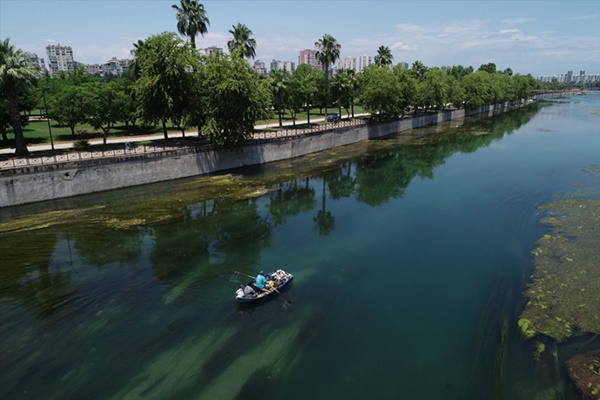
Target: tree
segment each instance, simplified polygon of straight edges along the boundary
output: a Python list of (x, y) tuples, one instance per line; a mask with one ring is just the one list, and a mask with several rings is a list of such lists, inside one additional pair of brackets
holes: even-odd
[(334, 37), (326, 33), (322, 38), (314, 43), (318, 50), (316, 54), (316, 57), (321, 64), (325, 72), (325, 114), (327, 114), (328, 91), (329, 71), (329, 66), (340, 58), (340, 54), (341, 46)]
[(135, 93), (141, 107), (142, 116), (146, 122), (161, 122), (165, 139), (168, 139), (167, 122), (170, 118), (173, 121), (188, 115), (196, 105), (191, 103), (190, 99), (197, 89), (197, 82), (194, 76), (199, 67), (199, 56), (173, 32), (165, 32), (159, 35), (154, 35), (145, 40), (143, 45), (137, 47), (134, 51), (138, 66), (140, 77), (135, 84)]
[(242, 56), (248, 58), (254, 58), (256, 54), (255, 52), (256, 46), (256, 40), (252, 36), (252, 32), (245, 24), (238, 23), (233, 29), (228, 31), (233, 35), (233, 39), (227, 42), (228, 50), (233, 54), (234, 50), (239, 49)]
[(279, 122), (279, 127), (282, 127), (282, 113), (288, 107), (289, 93), (289, 78), (287, 73), (285, 70), (277, 69), (272, 69), (269, 74), (269, 80), (273, 107), (277, 110)]
[(36, 79), (36, 75), (39, 71), (39, 68), (27, 62), (22, 51), (11, 45), (8, 38), (0, 42), (0, 89), (5, 95), (8, 102), (8, 108), (12, 127), (13, 127), (15, 138), (15, 154), (21, 156), (29, 154), (23, 134), (20, 111), (19, 94), (29, 91), (33, 88), (33, 84)]
[(419, 83), (419, 94), (418, 96), (420, 100), (418, 105), (427, 108), (432, 108), (443, 109), (448, 101), (448, 91), (449, 93), (448, 81), (444, 72), (444, 71), (438, 68), (431, 68), (425, 72), (422, 79)]
[(486, 64), (482, 64), (479, 68), (478, 71), (484, 71), (491, 74), (492, 74), (498, 71), (496, 69), (496, 64), (492, 62)]
[(351, 115), (353, 119), (355, 115), (354, 113), (354, 109), (355, 99), (358, 97), (359, 93), (359, 86), (356, 71), (353, 69), (348, 69), (346, 71), (348, 75), (348, 83), (349, 83), (351, 87), (350, 99)]
[(353, 98), (354, 90), (354, 84), (352, 76), (348, 71), (343, 71), (337, 73), (332, 80), (332, 93), (338, 105), (340, 117), (342, 113), (340, 108), (344, 107), (349, 117), (349, 110), (351, 102)]
[(0, 99), (0, 134), (4, 143), (8, 142), (7, 128), (11, 125), (11, 119), (9, 109), (8, 100), (3, 95)]
[(493, 98), (490, 74), (484, 71), (479, 70), (464, 77), (460, 82), (464, 92), (464, 103), (466, 108), (474, 109), (493, 102)]
[(377, 54), (374, 58), (374, 63), (380, 67), (387, 66), (391, 66), (392, 64), (393, 56), (390, 49), (386, 46), (381, 45), (377, 50)]
[(96, 81), (84, 84), (83, 89), (87, 95), (85, 98), (85, 105), (87, 120), (95, 129), (101, 129), (103, 132), (103, 144), (107, 145), (107, 137), (116, 122), (124, 119), (124, 110), (126, 110), (126, 105), (130, 100), (129, 96), (117, 81), (105, 82)]
[(422, 62), (417, 60), (412, 65), (411, 70), (413, 74), (413, 76), (417, 79), (421, 79), (424, 75), (427, 70), (427, 68)]
[(240, 57), (228, 55), (223, 55), (219, 57), (209, 57), (204, 67), (205, 81), (206, 88), (210, 88), (210, 96), (206, 96), (207, 112), (206, 130), (212, 135), (215, 144), (219, 146), (235, 146), (243, 144), (245, 140), (251, 137), (256, 121), (266, 117), (266, 111), (269, 105), (270, 94), (267, 81), (259, 78), (246, 61)]
[(207, 28), (210, 24), (203, 5), (196, 0), (180, 0), (181, 7), (175, 4), (171, 6), (176, 10), (177, 28), (181, 35), (189, 37), (192, 48), (196, 49), (196, 44), (195, 39), (198, 34), (202, 36), (207, 32)]
[(311, 105), (315, 102), (315, 98), (318, 91), (318, 77), (317, 72), (310, 64), (301, 64), (293, 71), (291, 79), (292, 83), (292, 89), (295, 93), (291, 96), (298, 105), (300, 107), (304, 106), (307, 113), (307, 123), (310, 124), (310, 115)]
[(86, 115), (84, 106), (86, 98), (88, 94), (83, 87), (84, 82), (98, 81), (97, 77), (87, 74), (82, 66), (69, 74), (64, 73), (60, 73), (58, 77), (51, 78), (47, 77), (40, 80), (40, 88), (44, 95), (47, 95), (48, 117), (54, 119), (61, 125), (68, 126), (71, 131), (72, 137), (75, 137), (75, 129), (78, 123), (86, 121)]
[(403, 111), (401, 99), (402, 88), (399, 80), (392, 70), (388, 68), (379, 68), (373, 64), (365, 69), (361, 75), (359, 84), (361, 88), (360, 98), (365, 110), (372, 114), (374, 119), (387, 120), (397, 118)]
[(410, 70), (405, 69), (401, 65), (397, 65), (393, 68), (393, 72), (399, 83), (399, 90), (397, 93), (397, 106), (402, 117), (405, 113), (409, 106), (414, 105), (417, 91), (417, 83)]

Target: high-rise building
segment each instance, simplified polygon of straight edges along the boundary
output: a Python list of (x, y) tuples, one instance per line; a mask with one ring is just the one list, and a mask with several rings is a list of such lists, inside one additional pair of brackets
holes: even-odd
[(357, 58), (356, 72), (359, 73), (363, 71), (368, 65), (372, 64), (372, 60), (371, 56), (367, 55), (363, 55)]
[(273, 70), (283, 70), (289, 73), (290, 75), (295, 69), (295, 63), (290, 61), (271, 60), (273, 61), (270, 64), (270, 69)]
[(571, 70), (567, 72), (565, 80), (566, 84), (571, 83), (573, 75), (573, 71)]
[(301, 50), (298, 57), (298, 65), (304, 64), (308, 64), (314, 67), (315, 68), (321, 68), (320, 64), (317, 59), (316, 56), (317, 50), (306, 49), (305, 50)]
[(356, 71), (357, 61), (357, 59), (353, 57), (344, 57), (346, 58), (340, 60), (337, 65), (336, 70), (338, 71), (347, 70), (351, 69)]
[(253, 69), (257, 74), (266, 75), (267, 73), (267, 71), (265, 63), (260, 60), (257, 60), (254, 62)]
[(74, 71), (75, 67), (75, 63), (73, 57), (73, 52), (71, 46), (62, 46), (59, 44), (57, 45), (50, 45), (46, 47), (47, 56), (48, 60), (48, 66), (50, 71), (50, 75), (56, 75), (58, 72), (63, 71), (70, 73)]

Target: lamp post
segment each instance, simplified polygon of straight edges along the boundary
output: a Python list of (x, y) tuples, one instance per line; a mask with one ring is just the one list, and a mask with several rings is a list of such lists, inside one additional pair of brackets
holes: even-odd
[(45, 96), (46, 90), (44, 89), (42, 89), (44, 103), (46, 116), (47, 121), (48, 125), (49, 134), (50, 138), (52, 152), (53, 151), (55, 150), (53, 140), (51, 129), (51, 125), (49, 116), (48, 115), (47, 105), (46, 100), (46, 94)]

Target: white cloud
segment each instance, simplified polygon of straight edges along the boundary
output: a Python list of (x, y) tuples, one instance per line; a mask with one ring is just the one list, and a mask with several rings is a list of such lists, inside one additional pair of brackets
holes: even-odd
[(502, 20), (502, 22), (509, 25), (522, 24), (535, 21), (535, 18), (523, 17), (519, 17), (521, 18), (515, 18)]
[(519, 29), (503, 29), (505, 30), (500, 30), (499, 33), (502, 34), (517, 33), (521, 33), (521, 30)]
[(419, 49), (417, 44), (408, 44), (400, 41), (395, 43), (391, 46), (391, 50), (395, 50), (408, 51), (415, 50)]

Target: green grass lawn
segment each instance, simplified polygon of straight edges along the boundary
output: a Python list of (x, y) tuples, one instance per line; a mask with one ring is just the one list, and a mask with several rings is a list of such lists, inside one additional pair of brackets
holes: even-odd
[[(50, 126), (53, 141), (55, 144), (63, 142), (72, 142), (78, 140), (87, 140), (102, 139), (103, 135), (102, 131), (94, 129), (90, 124), (77, 124), (76, 129), (76, 134), (73, 136), (69, 127), (59, 125), (55, 121), (51, 121)], [(50, 135), (47, 120), (31, 120), (23, 129), (24, 136), (27, 144), (31, 145), (50, 144)], [(121, 125), (112, 128), (108, 136), (109, 138), (122, 137), (145, 135), (162, 134), (162, 128), (159, 126), (138, 126), (134, 129)], [(277, 129), (279, 122), (278, 115), (274, 112), (272, 112), (269, 119), (257, 121), (255, 125), (268, 125), (270, 129)], [(8, 142), (4, 141), (0, 141), (0, 147), (5, 148), (10, 147), (14, 147), (14, 136), (12, 128), (8, 128)], [(324, 118), (324, 110), (316, 108), (310, 111), (311, 120), (311, 124), (317, 124), (313, 120)], [(301, 112), (296, 115), (297, 127), (307, 126), (301, 123), (307, 119), (307, 112)], [(282, 117), (282, 123), (289, 123), (293, 121), (290, 113), (287, 111)], [(365, 112), (362, 107), (355, 105), (354, 110), (355, 115)], [(338, 107), (330, 107), (327, 112), (339, 112)], [(167, 132), (180, 132), (177, 128), (169, 127)], [(346, 110), (342, 108), (342, 118), (347, 118)], [(78, 130), (84, 130), (88, 132), (84, 134), (77, 133)], [(187, 131), (195, 130), (197, 128), (191, 128)]]

